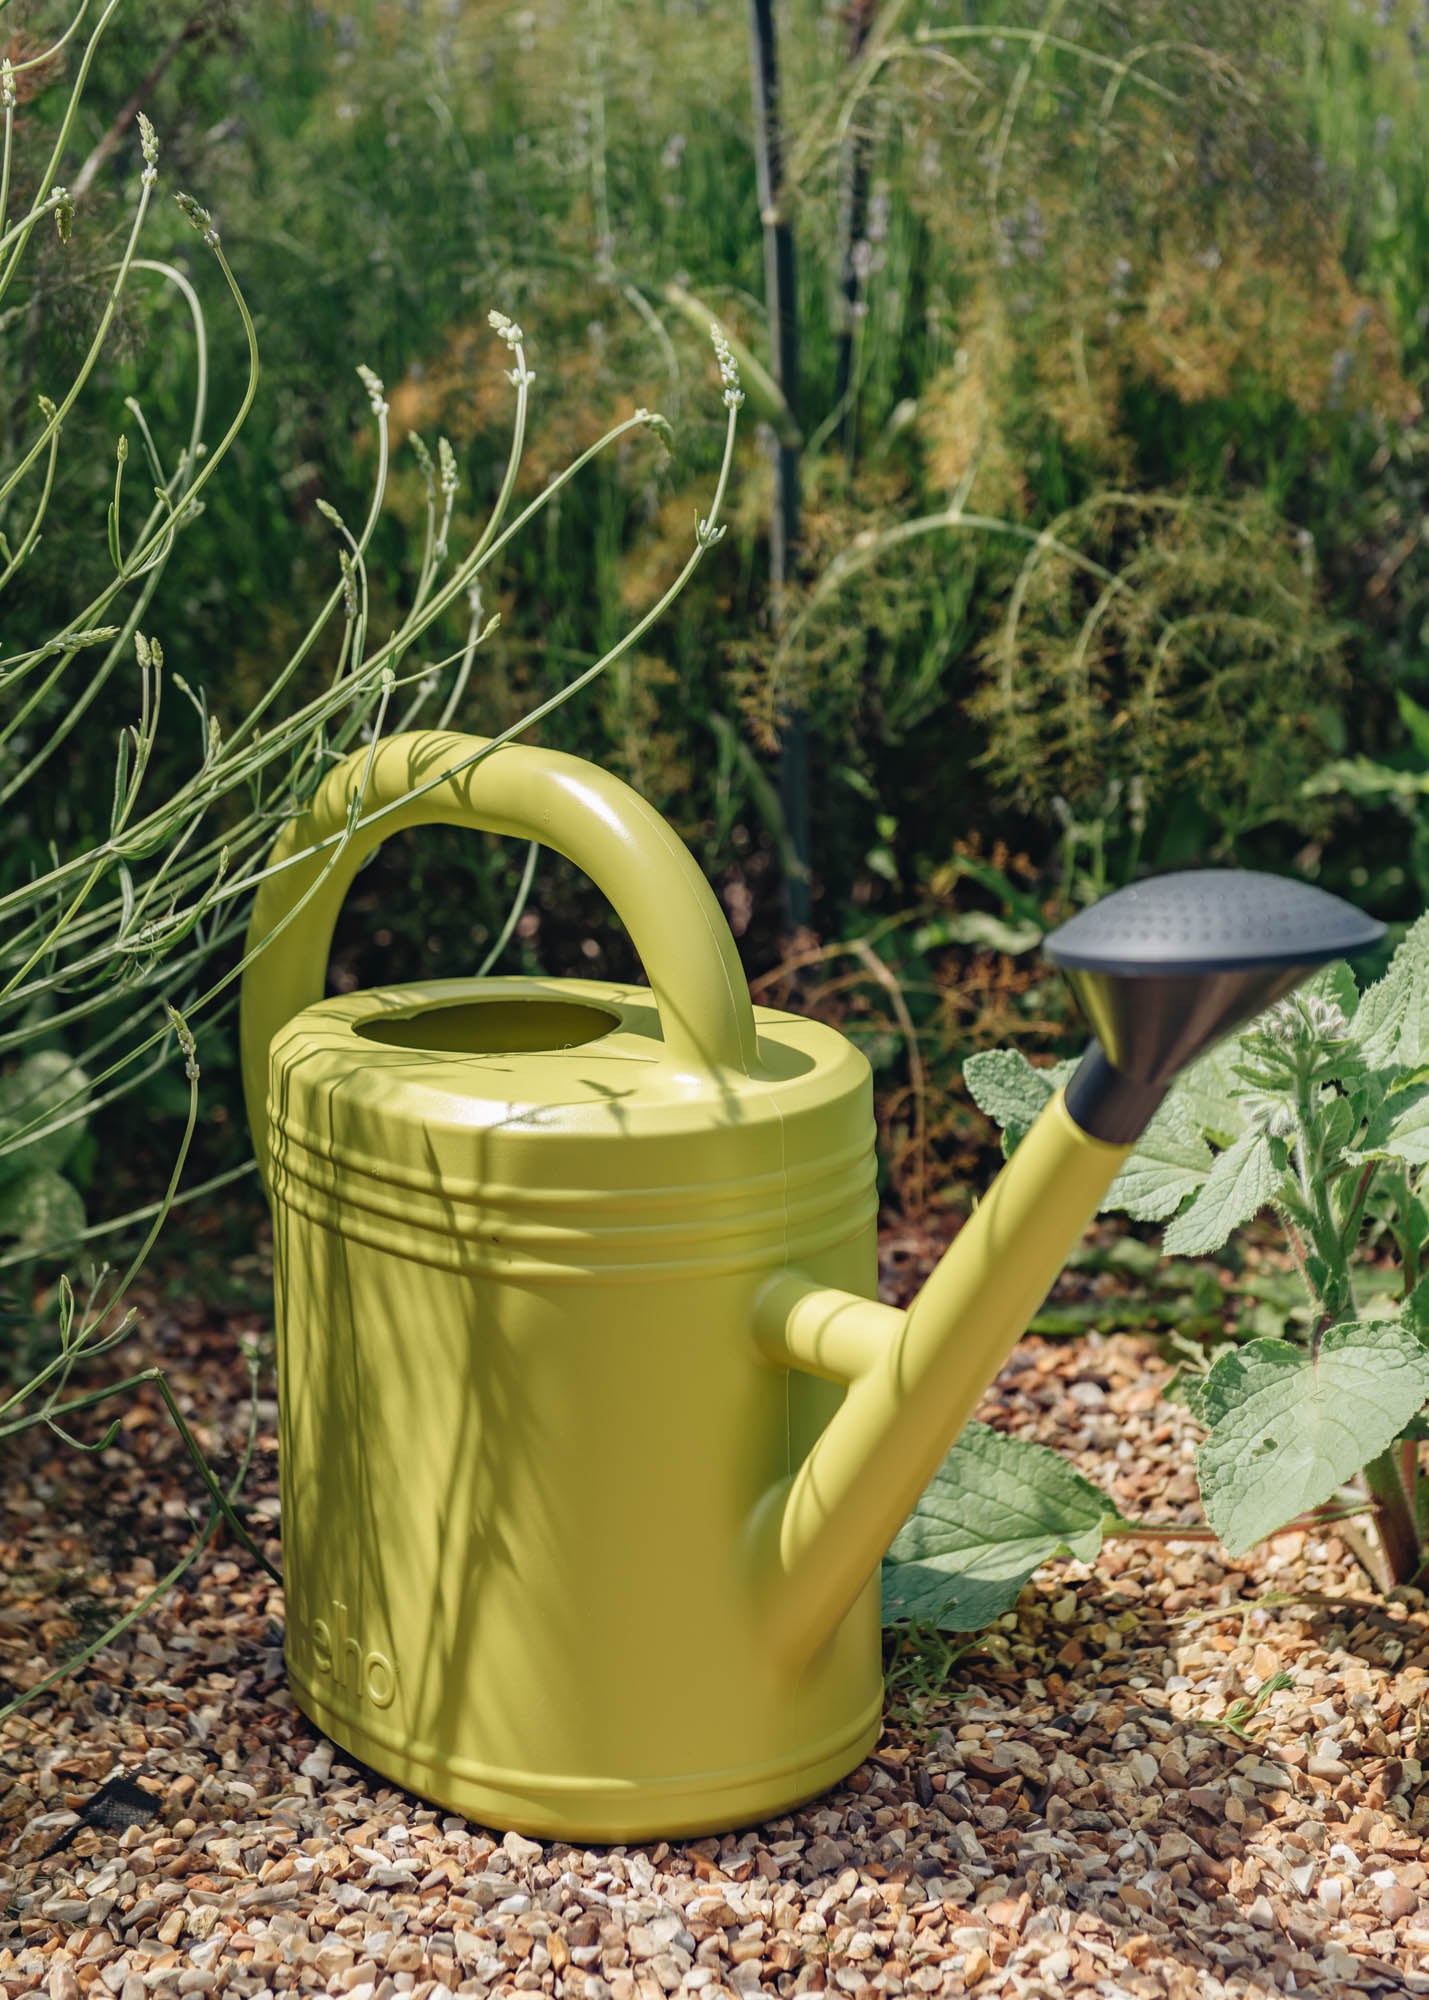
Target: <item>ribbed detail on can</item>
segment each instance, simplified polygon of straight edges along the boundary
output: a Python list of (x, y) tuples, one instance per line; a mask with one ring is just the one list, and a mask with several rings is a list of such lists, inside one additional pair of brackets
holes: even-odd
[(872, 1138), (808, 1161), (735, 1180), (617, 1189), (531, 1187), (444, 1176), (439, 1187), (394, 1163), (380, 1163), (341, 1144), (306, 1142), (273, 1118), (270, 1189), (275, 1205), (374, 1248), (451, 1271), (590, 1282), (708, 1276), (809, 1258), (857, 1235), (877, 1212), (876, 1167)]

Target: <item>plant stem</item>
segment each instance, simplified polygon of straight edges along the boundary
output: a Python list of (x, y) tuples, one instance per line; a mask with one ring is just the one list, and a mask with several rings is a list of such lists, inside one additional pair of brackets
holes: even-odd
[(1411, 1584), (1419, 1574), (1423, 1561), (1413, 1507), (1401, 1476), (1398, 1450), (1392, 1446), (1365, 1466), (1364, 1473), (1365, 1482), (1376, 1503), (1376, 1523), (1391, 1581), (1395, 1584)]

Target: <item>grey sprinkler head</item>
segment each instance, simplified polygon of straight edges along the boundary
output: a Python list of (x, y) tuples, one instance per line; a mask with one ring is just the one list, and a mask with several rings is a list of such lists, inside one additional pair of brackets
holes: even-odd
[(1085, 1131), (1111, 1143), (1128, 1144), (1143, 1130), (1174, 1075), (1221, 1037), (1283, 997), (1321, 964), (1364, 952), (1384, 938), (1384, 926), (1344, 901), (1306, 883), (1248, 871), (1198, 870), (1152, 878), (1114, 893), (1062, 925), (1045, 942), (1046, 954), (1063, 972), (1096, 1037), (1067, 1091), (1068, 1110)]

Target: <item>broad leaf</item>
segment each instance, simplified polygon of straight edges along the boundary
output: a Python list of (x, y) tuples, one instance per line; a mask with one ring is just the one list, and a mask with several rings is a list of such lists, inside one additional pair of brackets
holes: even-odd
[(1386, 1102), (1392, 1121), (1383, 1142), (1384, 1152), (1413, 1166), (1429, 1165), (1429, 1087), (1419, 1086), (1408, 1091), (1394, 1093)]
[(953, 1447), (895, 1541), (883, 1569), (884, 1614), (886, 1623), (924, 1622), (952, 1632), (979, 1630), (1012, 1606), (1028, 1577), (1043, 1563), (1062, 1553), (1090, 1562), (1100, 1550), (1104, 1520), (1117, 1518), (1112, 1502), (1054, 1452), (971, 1421)]
[(1273, 1196), (1282, 1176), (1271, 1139), (1264, 1132), (1248, 1131), (1218, 1155), (1195, 1200), (1169, 1223), (1162, 1242), (1166, 1254), (1202, 1255), (1221, 1249), (1235, 1230), (1254, 1218)]
[(1020, 1052), (1009, 1050), (982, 1052), (969, 1057), (964, 1066), (964, 1079), (976, 1105), (999, 1125), (1005, 1136), (1005, 1150), (1010, 1154), (1054, 1095), (1076, 1069), (1074, 1061), (1046, 1068), (1034, 1068)]
[(1234, 1037), (1220, 1043), (1196, 1060), (1175, 1083), (1175, 1095), (1198, 1130), (1227, 1144), (1247, 1130), (1249, 1121), (1245, 1106), (1246, 1088), (1232, 1068), (1241, 1055), (1239, 1037)]
[[(1342, 1158), (1351, 1167), (1396, 1157), (1414, 1166), (1429, 1163), (1429, 1084), (1419, 1083), (1386, 1091), (1384, 1076), (1380, 1076), (1378, 1093), (1366, 1103), (1361, 1092), (1354, 1101), (1364, 1106), (1365, 1128), (1358, 1147), (1345, 1149)], [(1390, 1072), (1391, 1077), (1401, 1076), (1403, 1072)]]
[(16, 1240), (20, 1249), (33, 1253), (64, 1249), (78, 1237), (86, 1222), (82, 1199), (73, 1185), (54, 1170), (43, 1169), (11, 1180), (0, 1187), (0, 1238)]
[(1121, 1211), (1139, 1221), (1159, 1221), (1171, 1216), (1208, 1179), (1213, 1163), (1211, 1151), (1180, 1098), (1174, 1092), (1162, 1105), (1103, 1202), (1103, 1211)]
[(1429, 1063), (1429, 913), (1417, 920), (1400, 945), (1384, 977), (1364, 993), (1353, 1023), (1353, 1037), (1370, 1069), (1398, 1066), (1412, 1072)]
[(1284, 1341), (1257, 1341), (1217, 1359), (1199, 1395), (1197, 1412), (1210, 1433), (1197, 1452), (1197, 1467), (1208, 1520), (1230, 1554), (1238, 1556), (1300, 1514), (1331, 1499), (1341, 1485), (1392, 1443), (1429, 1397), (1429, 1352), (1401, 1322), (1387, 1320), (1339, 1325), (1326, 1332), (1318, 1354)]
[(60, 1167), (83, 1135), (85, 1122), (82, 1117), (33, 1138), (23, 1138), (9, 1151), (6, 1145), (33, 1125), (41, 1127), (54, 1117), (67, 1117), (90, 1096), (89, 1078), (78, 1064), (58, 1050), (40, 1050), (26, 1057), (14, 1072), (0, 1079), (0, 1183), (22, 1174), (27, 1175)]

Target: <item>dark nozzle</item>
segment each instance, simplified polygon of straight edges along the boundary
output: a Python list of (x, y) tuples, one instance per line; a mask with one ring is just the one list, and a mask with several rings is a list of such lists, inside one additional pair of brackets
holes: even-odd
[(1061, 926), (1046, 940), (1045, 953), (1063, 972), (1097, 1039), (1068, 1091), (1068, 1106), (1081, 1128), (1112, 1143), (1127, 1144), (1140, 1133), (1173, 1076), (1226, 1034), (1285, 996), (1321, 964), (1367, 951), (1383, 938), (1385, 927), (1335, 896), (1301, 882), (1246, 871), (1208, 870), (1161, 876), (1116, 892)]

